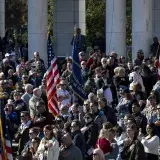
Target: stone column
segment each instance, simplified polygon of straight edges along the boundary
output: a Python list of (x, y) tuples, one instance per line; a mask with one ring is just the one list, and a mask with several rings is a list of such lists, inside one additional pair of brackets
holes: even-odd
[(48, 57), (47, 54), (47, 42), (48, 18), (48, 0), (28, 0), (28, 53), (29, 59), (31, 59), (33, 58), (33, 54), (35, 51), (39, 52), (40, 56), (40, 58), (44, 60), (45, 64), (47, 64)]
[(132, 0), (132, 59), (136, 58), (138, 49), (139, 51), (141, 48), (144, 52), (145, 57), (148, 57), (148, 55), (150, 51), (150, 46), (152, 42), (152, 0)]
[(85, 27), (86, 29), (85, 21), (86, 23), (85, 16), (85, 0), (54, 0), (54, 8), (53, 19), (54, 23), (53, 25), (54, 43), (54, 51), (57, 56), (62, 56), (70, 55), (72, 54), (72, 50), (71, 41), (74, 34), (74, 26), (81, 28), (82, 32), (82, 34), (85, 34)]
[(153, 0), (153, 11), (152, 9), (153, 13), (152, 11), (153, 15), (152, 18), (153, 16), (153, 38), (154, 36), (159, 38), (160, 41), (160, 15), (159, 17), (160, 13), (160, 1), (158, 0)]
[(0, 37), (4, 37), (5, 35), (5, 0), (0, 0)]
[(108, 54), (112, 51), (116, 51), (119, 56), (126, 56), (126, 0), (106, 0), (106, 54)]

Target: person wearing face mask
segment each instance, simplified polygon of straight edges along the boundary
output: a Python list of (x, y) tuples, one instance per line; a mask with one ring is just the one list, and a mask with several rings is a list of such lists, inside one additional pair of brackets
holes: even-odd
[(113, 77), (113, 81), (115, 86), (118, 91), (120, 87), (121, 86), (127, 88), (128, 88), (129, 84), (129, 80), (127, 76), (126, 77), (125, 68), (121, 67), (116, 67), (114, 70), (115, 76)]
[(133, 72), (130, 74), (132, 78), (134, 84), (135, 83), (139, 83), (141, 85), (143, 93), (144, 91), (145, 93), (145, 87), (144, 86), (142, 77), (140, 73), (141, 71), (139, 66), (135, 66), (134, 68), (134, 72)]
[(87, 62), (83, 61), (81, 63), (81, 73), (83, 81), (84, 84), (88, 79), (88, 73), (89, 71), (86, 65), (86, 63)]
[(68, 106), (70, 103), (71, 105), (71, 96), (68, 90), (67, 89), (68, 84), (67, 84), (66, 80), (61, 80), (60, 82), (60, 86), (57, 91), (58, 100), (61, 105)]
[(86, 113), (84, 117), (85, 125), (82, 129), (81, 127), (81, 131), (84, 136), (86, 144), (86, 154), (87, 160), (91, 160), (92, 158), (92, 153), (93, 149), (96, 144), (96, 143), (98, 136), (98, 128), (96, 123), (94, 123), (94, 116), (90, 113)]

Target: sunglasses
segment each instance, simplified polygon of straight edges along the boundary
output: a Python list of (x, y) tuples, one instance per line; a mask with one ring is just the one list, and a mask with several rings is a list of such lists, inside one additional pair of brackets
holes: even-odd
[(22, 115), (19, 117), (23, 118), (26, 116)]
[(75, 128), (77, 126), (71, 126), (71, 128)]
[(90, 119), (90, 117), (84, 117), (84, 119)]
[(29, 135), (33, 134), (35, 132), (30, 132)]

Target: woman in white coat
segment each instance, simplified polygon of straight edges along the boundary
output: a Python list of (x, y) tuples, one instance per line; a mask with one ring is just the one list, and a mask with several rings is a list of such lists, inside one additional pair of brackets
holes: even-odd
[(36, 154), (40, 160), (58, 160), (59, 156), (59, 145), (58, 141), (54, 138), (53, 134), (53, 130), (52, 126), (48, 125), (46, 126), (45, 126), (43, 130), (44, 132), (44, 137), (41, 141)]

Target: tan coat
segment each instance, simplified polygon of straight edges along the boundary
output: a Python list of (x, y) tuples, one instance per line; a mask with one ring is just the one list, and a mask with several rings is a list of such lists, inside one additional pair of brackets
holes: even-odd
[(42, 98), (39, 98), (33, 95), (31, 99), (29, 101), (29, 109), (30, 115), (32, 119), (34, 118), (37, 112), (36, 107), (36, 103), (40, 101), (43, 101)]

